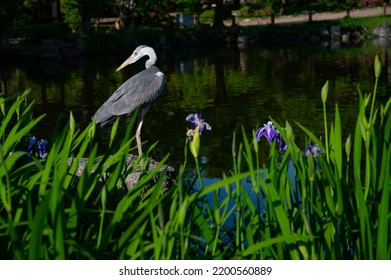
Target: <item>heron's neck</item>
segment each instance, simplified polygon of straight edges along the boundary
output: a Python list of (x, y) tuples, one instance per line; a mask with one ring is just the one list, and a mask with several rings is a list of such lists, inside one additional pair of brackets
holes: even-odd
[(153, 65), (154, 65), (157, 59), (156, 53), (155, 52), (152, 48), (148, 48), (147, 53), (149, 57), (150, 58), (146, 61), (145, 66), (147, 68), (148, 68)]

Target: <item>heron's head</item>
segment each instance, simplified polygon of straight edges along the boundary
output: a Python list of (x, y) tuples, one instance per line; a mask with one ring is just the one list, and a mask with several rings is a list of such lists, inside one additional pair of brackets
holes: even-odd
[(140, 45), (133, 51), (132, 55), (123, 62), (116, 70), (117, 71), (118, 71), (130, 64), (134, 63), (144, 56), (149, 56), (150, 58), (146, 63), (146, 68), (147, 68), (151, 65), (153, 65), (156, 61), (156, 55), (154, 51), (151, 47), (144, 45)]

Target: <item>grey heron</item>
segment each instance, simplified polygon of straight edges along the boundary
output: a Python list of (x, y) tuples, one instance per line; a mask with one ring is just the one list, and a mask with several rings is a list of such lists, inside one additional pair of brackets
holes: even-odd
[(144, 56), (148, 56), (149, 58), (144, 65), (146, 69), (134, 75), (121, 85), (101, 107), (97, 111), (92, 118), (98, 124), (102, 126), (121, 115), (132, 113), (136, 108), (140, 107), (138, 126), (136, 132), (136, 138), (139, 156), (142, 156), (141, 139), (141, 129), (143, 121), (151, 103), (157, 99), (161, 94), (165, 83), (165, 75), (154, 65), (157, 59), (154, 49), (145, 45), (139, 45), (133, 52), (130, 57), (123, 62), (115, 71), (118, 71), (130, 64), (134, 63)]

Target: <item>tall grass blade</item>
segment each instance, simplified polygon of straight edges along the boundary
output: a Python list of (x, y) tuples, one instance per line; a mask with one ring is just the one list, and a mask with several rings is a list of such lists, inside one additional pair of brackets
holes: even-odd
[(54, 233), (51, 230), (47, 231), (47, 218), (49, 211), (50, 193), (45, 196), (39, 206), (30, 226), (31, 228), (31, 238), (30, 236), (28, 255), (29, 259), (32, 260), (37, 259), (35, 260), (41, 259), (44, 253), (42, 250), (44, 249), (43, 244), (43, 238), (45, 234), (45, 229), (50, 238), (53, 238), (52, 234)]

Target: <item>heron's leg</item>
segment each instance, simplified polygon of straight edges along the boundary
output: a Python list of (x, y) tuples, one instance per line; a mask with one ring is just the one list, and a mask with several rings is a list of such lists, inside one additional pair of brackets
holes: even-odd
[(140, 136), (141, 132), (141, 129), (143, 121), (141, 120), (138, 125), (138, 127), (136, 133), (136, 140), (138, 149), (139, 157), (142, 155), (141, 138)]
[(138, 118), (138, 127), (136, 131), (136, 139), (138, 150), (139, 156), (140, 158), (142, 154), (141, 139), (141, 130), (144, 118), (149, 108), (149, 105), (148, 105), (140, 108)]

